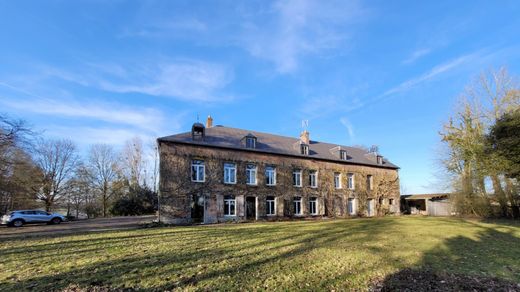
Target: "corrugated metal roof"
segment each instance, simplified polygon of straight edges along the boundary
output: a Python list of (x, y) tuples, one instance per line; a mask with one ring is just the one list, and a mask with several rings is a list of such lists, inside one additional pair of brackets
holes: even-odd
[[(386, 159), (383, 159), (383, 164), (377, 164), (376, 155), (360, 148), (346, 146), (316, 141), (311, 140), (309, 146), (309, 155), (300, 155), (299, 138), (288, 137), (266, 133), (221, 126), (210, 127), (205, 129), (205, 139), (202, 141), (192, 139), (191, 131), (159, 138), (158, 141), (173, 142), (196, 145), (219, 147), (249, 151), (269, 153), (302, 157), (335, 161), (342, 163), (347, 163), (367, 165), (387, 168), (398, 169), (399, 167), (393, 164)], [(242, 139), (249, 134), (256, 136), (257, 140), (255, 149), (245, 148)], [(339, 158), (339, 149), (346, 150), (348, 158), (346, 161)]]

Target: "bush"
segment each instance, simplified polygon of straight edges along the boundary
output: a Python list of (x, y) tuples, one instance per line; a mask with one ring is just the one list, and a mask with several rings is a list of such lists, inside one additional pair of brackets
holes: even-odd
[(111, 214), (118, 216), (127, 216), (138, 215), (151, 214), (155, 212), (157, 208), (157, 194), (147, 188), (139, 187), (131, 187), (129, 193), (115, 201), (111, 209)]

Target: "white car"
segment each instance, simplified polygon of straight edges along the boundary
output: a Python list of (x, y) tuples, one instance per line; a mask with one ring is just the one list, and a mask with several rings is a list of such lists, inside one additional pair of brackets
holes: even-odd
[(39, 223), (58, 224), (64, 221), (66, 221), (66, 217), (60, 214), (56, 213), (50, 213), (45, 211), (37, 210), (20, 210), (11, 212), (7, 215), (2, 216), (1, 223), (9, 226), (20, 227), (26, 224), (35, 223)]

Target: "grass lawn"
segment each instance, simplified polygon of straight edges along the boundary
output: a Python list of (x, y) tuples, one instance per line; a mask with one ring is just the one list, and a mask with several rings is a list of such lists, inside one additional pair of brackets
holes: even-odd
[(230, 290), (333, 290), (368, 289), (375, 279), (381, 279), (408, 267), (484, 277), (496, 277), (520, 284), (520, 224), (509, 222), (485, 223), (448, 218), (388, 217), (386, 218), (307, 221), (214, 225), (206, 226), (170, 227), (105, 232), (54, 237), (32, 237), (24, 239), (5, 239), (0, 241), (0, 291), (33, 290), (60, 290), (74, 284), (80, 287), (100, 286), (111, 288), (132, 288), (164, 290), (207, 290), (211, 289)]

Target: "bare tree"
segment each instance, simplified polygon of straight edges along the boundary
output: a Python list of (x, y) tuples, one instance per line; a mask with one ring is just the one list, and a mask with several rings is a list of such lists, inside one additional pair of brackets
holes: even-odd
[(40, 186), (38, 190), (37, 198), (44, 202), (46, 210), (50, 211), (54, 204), (62, 198), (66, 194), (65, 191), (68, 182), (74, 174), (74, 172), (79, 161), (79, 157), (76, 153), (76, 146), (72, 141), (64, 139), (65, 140), (40, 140), (35, 150), (34, 160), (40, 169), (42, 174)]
[(146, 163), (144, 157), (143, 142), (138, 136), (132, 139), (127, 141), (122, 152), (122, 158), (123, 168), (126, 176), (128, 180), (131, 185), (139, 185), (145, 182), (143, 175), (144, 175), (146, 168)]
[(118, 178), (120, 167), (118, 164), (118, 158), (116, 153), (110, 145), (102, 144), (96, 144), (91, 146), (89, 153), (89, 160), (88, 158), (90, 176), (93, 187), (99, 192), (102, 204), (102, 213), (105, 218), (107, 214), (108, 204), (110, 199), (114, 193), (114, 183)]

